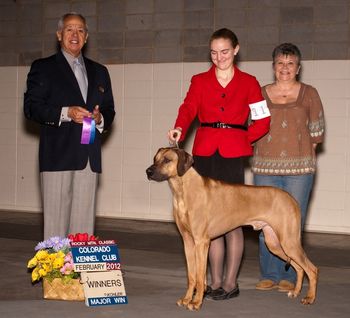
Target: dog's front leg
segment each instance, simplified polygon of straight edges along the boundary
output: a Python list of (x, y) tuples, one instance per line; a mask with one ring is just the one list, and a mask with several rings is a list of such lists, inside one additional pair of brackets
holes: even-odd
[(206, 286), (206, 277), (207, 263), (208, 251), (210, 242), (209, 238), (208, 240), (203, 239), (199, 242), (195, 242), (196, 272), (196, 293), (192, 301), (188, 306), (188, 309), (193, 310), (199, 310), (201, 306), (203, 301), (203, 297)]
[(195, 248), (192, 236), (187, 232), (182, 232), (184, 233), (181, 233), (183, 239), (184, 245), (185, 254), (187, 266), (188, 285), (187, 290), (184, 296), (177, 301), (177, 305), (182, 306), (188, 307), (189, 304), (192, 300), (195, 287), (196, 283), (196, 267), (195, 262), (196, 264)]

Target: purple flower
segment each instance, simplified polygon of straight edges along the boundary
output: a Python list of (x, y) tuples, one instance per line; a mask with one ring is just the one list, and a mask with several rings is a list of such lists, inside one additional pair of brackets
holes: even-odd
[(54, 237), (52, 237), (47, 240), (38, 243), (35, 248), (35, 251), (43, 249), (52, 249), (56, 252), (65, 248), (69, 248), (70, 247), (69, 242), (71, 241), (67, 238), (63, 238), (56, 236)]
[(35, 250), (36, 251), (44, 249), (46, 249), (46, 245), (45, 241), (41, 241), (43, 242), (40, 242), (36, 245)]
[(52, 248), (57, 252), (58, 251), (64, 249), (68, 247), (68, 248), (70, 247), (69, 242), (70, 244), (70, 240), (67, 238), (63, 238), (58, 241), (56, 241)]

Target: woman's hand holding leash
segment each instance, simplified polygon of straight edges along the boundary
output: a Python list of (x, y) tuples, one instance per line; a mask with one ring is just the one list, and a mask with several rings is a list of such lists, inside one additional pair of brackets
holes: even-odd
[(169, 144), (174, 146), (178, 147), (178, 143), (180, 139), (182, 133), (182, 129), (180, 127), (176, 127), (178, 128), (168, 130), (168, 134)]

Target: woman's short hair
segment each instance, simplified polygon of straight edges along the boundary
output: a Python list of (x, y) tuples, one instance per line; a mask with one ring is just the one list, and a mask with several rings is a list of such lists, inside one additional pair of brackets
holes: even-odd
[(232, 47), (234, 48), (239, 44), (238, 39), (235, 33), (232, 31), (226, 28), (222, 28), (217, 30), (211, 35), (210, 39), (209, 44), (211, 44), (213, 40), (222, 39), (220, 38), (230, 40)]
[(279, 45), (273, 50), (272, 55), (273, 63), (274, 63), (276, 58), (281, 55), (286, 56), (296, 56), (298, 61), (298, 64), (300, 64), (301, 58), (301, 53), (298, 47), (295, 45), (291, 43), (283, 43)]
[(58, 22), (58, 31), (61, 31), (63, 29), (65, 20), (68, 18), (73, 17), (77, 17), (81, 19), (85, 26), (86, 31), (88, 31), (88, 25), (87, 25), (85, 17), (82, 14), (74, 12), (70, 12), (61, 16), (61, 17)]

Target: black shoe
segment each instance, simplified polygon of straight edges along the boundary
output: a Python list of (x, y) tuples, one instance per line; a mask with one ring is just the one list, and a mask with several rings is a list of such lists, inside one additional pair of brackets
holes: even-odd
[(237, 286), (233, 289), (232, 290), (227, 292), (222, 288), (221, 287), (218, 289), (212, 292), (211, 297), (211, 299), (216, 300), (224, 300), (236, 297), (240, 294), (238, 283)]
[(216, 293), (221, 287), (217, 289), (213, 290), (215, 289), (213, 289), (209, 286), (208, 285), (204, 293), (204, 298), (208, 299), (212, 299), (213, 292), (214, 293)]
[(213, 290), (210, 286), (207, 286), (205, 291), (204, 292), (204, 297), (206, 297), (206, 296), (211, 294)]

